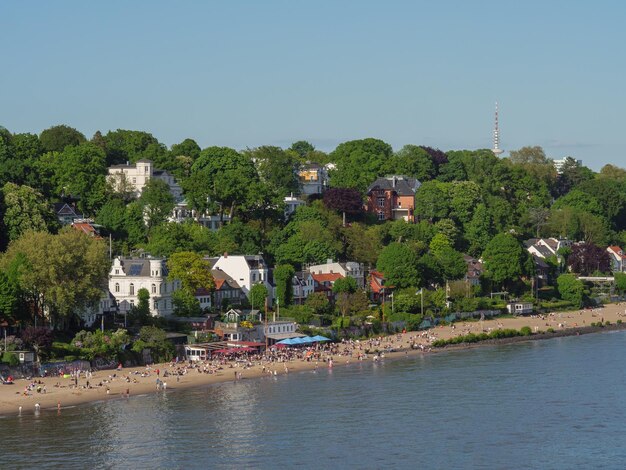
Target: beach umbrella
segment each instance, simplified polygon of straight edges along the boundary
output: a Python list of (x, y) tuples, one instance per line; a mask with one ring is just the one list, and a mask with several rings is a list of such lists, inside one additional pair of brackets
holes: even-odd
[(330, 339), (320, 335), (317, 335), (311, 338), (316, 342), (319, 342), (330, 341)]
[(291, 338), (287, 338), (277, 342), (276, 344), (290, 345), (293, 344)]

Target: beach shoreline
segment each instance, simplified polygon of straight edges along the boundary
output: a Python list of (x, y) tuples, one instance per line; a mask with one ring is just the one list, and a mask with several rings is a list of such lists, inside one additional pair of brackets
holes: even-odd
[[(380, 338), (380, 347), (373, 348), (368, 340), (344, 342), (338, 345), (339, 353), (332, 355), (334, 367), (356, 362), (370, 362), (376, 359), (376, 351), (393, 350), (385, 353), (385, 360), (419, 355), (478, 348), (482, 347), (622, 330), (626, 329), (626, 323), (616, 323), (626, 317), (626, 304), (610, 304), (600, 309), (558, 312), (544, 316), (498, 318), (481, 321), (461, 322), (417, 332), (398, 333)], [(184, 375), (163, 377), (163, 372), (172, 370), (172, 363), (156, 364), (148, 368), (144, 366), (95, 372), (90, 380), (93, 385), (105, 381), (107, 385), (90, 388), (72, 388), (72, 379), (52, 377), (16, 380), (14, 385), (0, 385), (0, 417), (13, 416), (20, 414), (25, 415), (34, 413), (36, 404), (40, 404), (40, 412), (60, 412), (67, 407), (110, 400), (128, 399), (127, 391), (130, 397), (158, 392), (157, 379), (167, 382), (166, 394), (171, 391), (209, 386), (213, 384), (239, 380), (255, 379), (272, 374), (280, 375), (328, 367), (328, 362), (299, 360), (261, 364), (257, 361), (252, 367), (246, 368), (230, 363), (212, 374), (200, 373), (194, 368)], [(518, 329), (529, 325), (534, 335), (507, 338), (491, 339), (475, 343), (464, 343), (431, 348), (430, 343), (437, 339), (447, 339), (461, 335), (504, 328)], [(40, 381), (46, 389), (46, 393), (33, 392), (30, 396), (24, 396), (24, 389), (33, 381)], [(602, 327), (589, 325), (598, 322), (611, 324)], [(85, 379), (81, 378), (78, 385), (85, 385)], [(126, 382), (125, 377), (133, 377), (131, 382)], [(548, 327), (555, 331), (547, 334)]]

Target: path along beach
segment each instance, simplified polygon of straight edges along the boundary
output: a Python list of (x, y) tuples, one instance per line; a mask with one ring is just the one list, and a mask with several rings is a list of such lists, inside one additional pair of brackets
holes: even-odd
[[(187, 362), (155, 364), (149, 367), (144, 366), (94, 372), (90, 374), (81, 374), (76, 383), (74, 378), (51, 377), (16, 380), (13, 385), (0, 385), (0, 416), (35, 413), (37, 403), (41, 412), (59, 412), (65, 407), (92, 402), (114, 399), (127, 399), (147, 393), (165, 392), (229, 381), (253, 379), (268, 375), (277, 375), (329, 367), (335, 367), (358, 361), (373, 361), (394, 358), (440, 351), (445, 349), (431, 349), (429, 344), (438, 339), (448, 339), (456, 336), (500, 329), (519, 329), (528, 325), (535, 335), (498, 340), (488, 340), (485, 344), (542, 339), (558, 335), (563, 336), (607, 330), (590, 327), (590, 323), (609, 322), (613, 325), (610, 329), (626, 329), (626, 303), (620, 304), (610, 304), (598, 309), (560, 312), (538, 316), (503, 318), (469, 322), (458, 322), (452, 325), (436, 327), (428, 330), (396, 334), (378, 338), (325, 345), (319, 349), (284, 349), (276, 351), (272, 360), (252, 356), (247, 360), (225, 359), (195, 363), (191, 366)], [(454, 348), (477, 347), (484, 343), (475, 343), (470, 346), (461, 345)], [(550, 328), (555, 332), (540, 335)], [(31, 385), (30, 394), (25, 394), (25, 389)], [(617, 320), (625, 320), (624, 324), (617, 325)]]

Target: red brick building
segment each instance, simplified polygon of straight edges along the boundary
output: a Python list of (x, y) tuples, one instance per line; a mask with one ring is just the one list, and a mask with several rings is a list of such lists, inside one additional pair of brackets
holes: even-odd
[(367, 193), (368, 198), (365, 209), (369, 212), (377, 215), (378, 220), (398, 220), (402, 219), (408, 222), (414, 222), (414, 199), (416, 191), (422, 185), (417, 179), (404, 176), (399, 176), (393, 175), (379, 178), (368, 188)]

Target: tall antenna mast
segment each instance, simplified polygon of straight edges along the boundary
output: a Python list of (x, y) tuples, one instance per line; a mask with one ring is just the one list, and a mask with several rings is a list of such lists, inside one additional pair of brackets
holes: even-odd
[(503, 150), (499, 148), (500, 140), (498, 121), (498, 104), (496, 101), (495, 106), (495, 123), (493, 135), (494, 145), (492, 151), (496, 156), (497, 156), (503, 153)]

